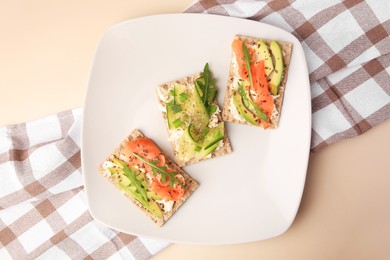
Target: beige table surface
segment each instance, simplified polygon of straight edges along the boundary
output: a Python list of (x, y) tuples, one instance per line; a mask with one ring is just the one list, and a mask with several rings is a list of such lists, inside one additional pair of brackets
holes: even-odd
[[(390, 259), (390, 120), (359, 137), (337, 143), (326, 148), (310, 157), (307, 180), (300, 209), (294, 223), (286, 233), (276, 238), (247, 244), (220, 246), (199, 246), (174, 244), (157, 255), (155, 259), (319, 259)], [(180, 13), (192, 0), (152, 0), (146, 1), (126, 0), (98, 1), (86, 0), (82, 1), (62, 0), (57, 1), (45, 0), (0, 0), (0, 126), (27, 121), (83, 105), (88, 75), (95, 49), (102, 33), (112, 24), (135, 17), (161, 13)]]

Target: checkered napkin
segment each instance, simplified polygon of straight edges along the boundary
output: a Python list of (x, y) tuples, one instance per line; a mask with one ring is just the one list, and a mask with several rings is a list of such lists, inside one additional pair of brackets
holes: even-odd
[[(157, 241), (116, 232), (93, 220), (87, 210), (82, 184), (80, 168), (80, 129), (81, 109), (76, 109), (38, 120), (18, 125), (0, 128), (0, 259), (51, 259), (55, 258), (74, 259), (89, 258), (102, 259), (146, 259), (167, 246), (168, 242)], [(360, 134), (390, 117), (390, 38), (390, 4), (386, 1), (298, 1), (294, 2), (275, 0), (270, 2), (256, 1), (205, 1), (195, 2), (186, 12), (208, 13), (248, 18), (272, 24), (291, 32), (302, 42), (307, 58), (310, 74), (313, 108), (313, 123), (312, 150), (317, 150), (330, 143)]]
[[(316, 151), (322, 147), (339, 140), (359, 135), (373, 127), (390, 118), (390, 1), (384, 0), (354, 0), (340, 1), (336, 0), (316, 1), (306, 1), (302, 0), (294, 1), (285, 0), (259, 1), (208, 0), (194, 3), (186, 12), (206, 13), (245, 18), (270, 24), (282, 28), (291, 33), (301, 41), (307, 60), (310, 76), (312, 100), (312, 140), (311, 145), (312, 151)], [(256, 33), (261, 38), (261, 32)]]
[(167, 246), (169, 242), (155, 241), (144, 238), (125, 234), (114, 231), (93, 220), (88, 211), (82, 184), (80, 154), (80, 141), (81, 109), (77, 109), (23, 124), (0, 128), (0, 259), (82, 259), (86, 258), (101, 259), (146, 259)]

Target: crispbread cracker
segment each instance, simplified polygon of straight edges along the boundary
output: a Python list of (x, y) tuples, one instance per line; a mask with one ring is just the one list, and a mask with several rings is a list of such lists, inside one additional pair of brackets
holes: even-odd
[[(196, 163), (210, 158), (213, 158), (231, 153), (232, 151), (231, 144), (229, 140), (226, 128), (226, 124), (224, 128), (225, 134), (224, 132), (223, 146), (216, 150), (212, 152), (210, 157), (208, 157), (198, 160), (197, 158), (193, 158), (190, 160), (183, 160), (178, 156), (177, 151), (177, 147), (174, 142), (170, 141), (173, 148), (175, 158), (175, 162), (181, 167)], [(162, 84), (157, 87), (157, 93), (158, 101), (161, 107), (165, 107), (166, 103), (162, 100), (159, 94), (159, 89), (167, 91), (173, 84), (177, 83), (188, 87), (194, 84), (195, 80), (201, 76), (201, 73), (198, 73), (173, 81)], [(168, 134), (170, 132), (168, 124), (166, 111), (163, 110), (162, 113), (165, 123)], [(218, 116), (218, 121), (222, 121), (221, 112)], [(217, 100), (215, 100), (215, 104), (218, 105)]]
[[(281, 84), (279, 88), (279, 93), (277, 98), (275, 98), (275, 108), (278, 112), (277, 116), (272, 118), (271, 124), (269, 128), (274, 129), (278, 127), (281, 114), (288, 73), (289, 66), (291, 58), (292, 48), (292, 43), (278, 41), (283, 53), (284, 69), (283, 78)], [(259, 125), (254, 125), (248, 122), (244, 119), (240, 120), (234, 117), (232, 112), (232, 106), (234, 106), (231, 101), (232, 99), (232, 87), (235, 73), (232, 60), (234, 59), (233, 50), (232, 52), (230, 67), (227, 86), (224, 99), (224, 104), (222, 112), (222, 116), (223, 120), (227, 122), (231, 122), (253, 126), (262, 127)], [(238, 38), (250, 44), (256, 43), (257, 40), (260, 39), (268, 45), (272, 41), (266, 39), (256, 38), (245, 36), (235, 36), (235, 38)]]
[[(186, 186), (186, 190), (184, 194), (180, 199), (175, 202), (171, 211), (167, 212), (163, 212), (163, 217), (159, 218), (154, 215), (148, 211), (145, 207), (129, 194), (122, 192), (126, 197), (130, 200), (146, 215), (154, 222), (160, 227), (164, 225), (173, 215), (178, 209), (190, 196), (199, 186), (198, 182), (192, 178), (184, 171), (175, 164), (166, 154), (162, 153), (164, 155), (166, 163), (172, 169), (176, 172), (180, 174), (184, 177)], [(132, 141), (144, 137), (143, 133), (140, 130), (136, 129), (130, 133), (128, 137), (124, 140), (118, 148), (113, 151), (113, 153), (105, 160), (109, 160), (113, 156), (119, 159), (120, 153), (120, 149), (124, 141)], [(120, 190), (116, 183), (115, 178), (110, 178), (106, 175), (104, 170), (100, 164), (99, 168), (99, 172), (107, 179), (116, 187)]]

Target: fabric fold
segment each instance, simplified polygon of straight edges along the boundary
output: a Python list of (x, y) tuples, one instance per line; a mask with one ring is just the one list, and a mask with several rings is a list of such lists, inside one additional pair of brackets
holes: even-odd
[(168, 245), (168, 242), (151, 240), (114, 231), (94, 220), (89, 213), (83, 188), (80, 153), (80, 144), (82, 108), (62, 112), (56, 115), (21, 124), (0, 128), (0, 243), (6, 250), (0, 250), (0, 259), (29, 259), (74, 258), (78, 259), (87, 257), (98, 258), (118, 257), (124, 259), (146, 259)]

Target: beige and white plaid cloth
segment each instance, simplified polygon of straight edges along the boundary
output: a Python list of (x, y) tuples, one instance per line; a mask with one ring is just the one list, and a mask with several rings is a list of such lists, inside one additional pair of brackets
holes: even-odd
[[(92, 219), (87, 209), (82, 185), (80, 155), (80, 122), (82, 115), (82, 109), (76, 109), (22, 124), (0, 128), (0, 259), (81, 259), (85, 258), (100, 259), (146, 259), (167, 246), (170, 242), (152, 240), (116, 232), (100, 224)], [(390, 1), (371, 0), (367, 1), (351, 0), (342, 2), (333, 0), (321, 1), (297, 1), (276, 0), (268, 2), (258, 1), (204, 1), (196, 2), (185, 11), (192, 12), (226, 15), (251, 19), (275, 25), (292, 33), (302, 42), (307, 58), (310, 74), (313, 112), (312, 151), (316, 151), (328, 144), (363, 133), (374, 126), (390, 118)]]
[(390, 117), (390, 1), (382, 0), (346, 0), (306, 1), (302, 0), (294, 1), (283, 0), (263, 1), (228, 1), (199, 1), (188, 8), (186, 12), (208, 13), (245, 18), (266, 23), (277, 26), (291, 33), (301, 41), (307, 60), (310, 77), (312, 100), (312, 151), (316, 151), (322, 147), (339, 140), (356, 136), (365, 132), (374, 126), (379, 124)]
[(110, 229), (93, 220), (88, 211), (82, 184), (80, 153), (80, 133), (82, 109), (76, 109), (23, 124), (1, 128), (0, 137), (0, 259), (82, 259), (86, 258), (99, 259), (146, 259), (168, 245), (168, 242), (151, 240), (117, 232)]

